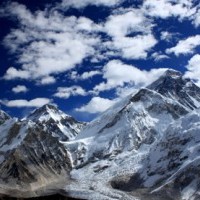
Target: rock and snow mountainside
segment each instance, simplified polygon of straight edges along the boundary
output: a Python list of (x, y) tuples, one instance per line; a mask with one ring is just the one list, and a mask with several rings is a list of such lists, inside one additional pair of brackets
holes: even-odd
[(142, 88), (136, 93), (127, 97), (121, 102), (119, 102), (95, 120), (87, 125), (83, 131), (77, 136), (75, 140), (65, 143), (70, 152), (74, 162), (74, 168), (70, 175), (78, 182), (66, 187), (66, 189), (73, 197), (80, 197), (88, 199), (120, 199), (163, 200), (192, 200), (200, 199), (200, 189), (199, 191), (200, 177), (199, 173), (200, 167), (198, 155), (200, 151), (200, 108), (200, 90), (190, 79), (185, 79), (181, 73), (173, 70), (167, 70), (159, 79), (146, 88)]
[(51, 193), (50, 189), (54, 189), (55, 185), (66, 184), (69, 180), (69, 173), (71, 169), (71, 159), (67, 150), (61, 142), (74, 138), (84, 125), (77, 121), (70, 116), (65, 114), (52, 105), (45, 105), (31, 113), (26, 119), (20, 120), (15, 118), (6, 120), (0, 127), (0, 190), (0, 194), (4, 194), (13, 195), (21, 197), (36, 196), (48, 189), (45, 193)]
[(27, 120), (30, 120), (38, 124), (40, 124), (44, 125), (46, 130), (50, 132), (54, 137), (58, 137), (60, 141), (66, 141), (74, 139), (77, 135), (82, 129), (85, 125), (85, 123), (83, 123), (79, 122), (72, 117), (66, 114), (53, 105), (44, 105), (44, 106), (32, 112), (27, 118)]
[(123, 101), (118, 103), (104, 113), (98, 118), (92, 122), (77, 136), (75, 140), (67, 144), (69, 148), (73, 152), (72, 155), (74, 161), (74, 165), (78, 167), (83, 165), (89, 162), (104, 158), (113, 157), (121, 152), (133, 150), (137, 150), (144, 144), (150, 145), (160, 138), (170, 123), (185, 115), (192, 110), (200, 106), (200, 89), (194, 83), (187, 79), (183, 78), (182, 74), (179, 72), (171, 70), (167, 70), (159, 79), (146, 88), (142, 88), (135, 94), (126, 97)]
[[(40, 194), (42, 189), (43, 193), (54, 193), (60, 191), (67, 196), (83, 199), (100, 200), (194, 200), (200, 199), (200, 161), (199, 157), (200, 147), (200, 89), (193, 82), (186, 78), (179, 72), (172, 70), (167, 70), (160, 78), (146, 88), (142, 88), (135, 93), (126, 97), (83, 128), (81, 132), (77, 134), (84, 125), (64, 114), (55, 107), (48, 105), (36, 110), (24, 120), (10, 119), (6, 120), (0, 127), (0, 193), (4, 194), (32, 196)], [(40, 190), (36, 190), (39, 185)]]
[(11, 118), (8, 114), (1, 110), (0, 111), (0, 126), (2, 124), (7, 120)]

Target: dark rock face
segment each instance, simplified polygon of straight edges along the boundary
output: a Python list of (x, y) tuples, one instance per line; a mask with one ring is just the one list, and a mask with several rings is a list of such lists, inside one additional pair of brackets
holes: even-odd
[(50, 134), (54, 134), (57, 137), (62, 141), (67, 141), (71, 139), (75, 138), (85, 125), (85, 123), (80, 122), (76, 120), (72, 117), (68, 115), (67, 115), (61, 111), (55, 106), (50, 104), (47, 104), (37, 109), (28, 116), (27, 119), (32, 121), (40, 125), (43, 125), (45, 130), (47, 130)]
[(199, 104), (197, 105), (193, 102), (195, 101), (200, 102), (200, 88), (194, 84), (191, 80), (183, 77), (183, 74), (178, 71), (172, 70), (168, 70), (164, 73), (165, 74), (146, 88), (150, 89), (158, 92), (164, 96), (171, 98), (178, 101), (179, 102), (187, 108), (191, 110), (193, 110), (197, 108)]
[(7, 120), (11, 118), (8, 114), (1, 110), (0, 111), (0, 126), (2, 124)]
[(25, 198), (27, 199), (20, 198), (4, 197), (0, 197), (0, 200), (84, 200), (82, 199), (78, 199), (67, 197), (57, 194), (53, 195), (47, 196), (36, 197), (34, 198)]
[[(39, 190), (43, 187), (47, 187), (53, 183), (59, 182), (67, 184), (69, 177), (69, 173), (72, 167), (68, 152), (65, 147), (61, 144), (57, 138), (45, 131), (41, 125), (35, 124), (27, 129), (23, 127), (25, 122), (18, 122), (11, 127), (10, 133), (15, 133), (11, 136), (9, 133), (10, 140), (18, 136), (21, 130), (25, 129), (25, 135), (23, 139), (19, 145), (15, 148), (9, 150), (5, 153), (5, 157), (4, 161), (0, 165), (0, 192), (4, 194), (9, 194), (14, 190), (19, 196), (23, 196), (23, 192), (26, 196), (33, 195), (35, 191)], [(4, 146), (9, 144), (9, 140), (7, 140), (8, 143), (4, 144)]]

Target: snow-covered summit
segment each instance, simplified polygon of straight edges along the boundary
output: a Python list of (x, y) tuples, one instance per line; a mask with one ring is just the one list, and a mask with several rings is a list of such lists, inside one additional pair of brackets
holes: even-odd
[[(167, 70), (159, 79), (146, 88), (141, 88), (138, 92), (128, 96), (106, 111), (95, 120), (88, 124), (72, 142), (66, 145), (71, 149), (76, 165), (80, 165), (85, 163), (89, 160), (95, 160), (102, 159), (106, 157), (113, 157), (122, 152), (134, 150), (140, 151), (139, 150), (143, 145), (150, 146), (159, 138), (160, 138), (168, 126), (173, 122), (182, 116), (185, 115), (200, 104), (200, 89), (193, 83), (189, 80), (184, 78), (180, 72)], [(184, 99), (180, 97), (181, 95), (185, 98)], [(78, 151), (75, 150), (77, 147)]]
[(26, 119), (34, 122), (38, 124), (38, 123), (43, 125), (46, 130), (47, 130), (56, 137), (63, 141), (74, 139), (83, 127), (84, 123), (79, 122), (72, 117), (72, 116), (65, 114), (65, 113), (58, 109), (58, 107), (52, 104), (47, 104), (33, 111)]
[(165, 96), (179, 102), (181, 104), (185, 106), (188, 110), (192, 110), (196, 108), (200, 107), (200, 88), (196, 85), (189, 79), (184, 77), (184, 75), (180, 72), (175, 70), (169, 69), (165, 71), (163, 75), (154, 82), (148, 86), (146, 87), (149, 89), (156, 91), (164, 96)]
[(11, 118), (7, 113), (2, 110), (0, 110), (0, 125), (6, 121), (7, 120)]

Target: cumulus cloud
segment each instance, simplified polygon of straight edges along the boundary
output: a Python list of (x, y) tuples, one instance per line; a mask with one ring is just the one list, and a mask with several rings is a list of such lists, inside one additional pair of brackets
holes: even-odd
[(180, 33), (176, 33), (167, 31), (162, 31), (160, 34), (160, 39), (166, 41), (167, 42), (171, 42), (177, 39), (177, 37), (179, 34)]
[(192, 19), (192, 21), (195, 26), (195, 27), (199, 27), (200, 25), (200, 9), (198, 9), (198, 11), (191, 17)]
[(101, 71), (97, 70), (92, 70), (94, 71), (85, 72), (81, 74), (78, 74), (77, 71), (72, 71), (70, 75), (70, 79), (78, 81), (76, 80), (86, 80), (93, 77), (97, 75), (101, 75), (102, 73)]
[(117, 102), (116, 98), (115, 100), (110, 100), (105, 98), (97, 97), (93, 97), (87, 104), (82, 106), (82, 107), (76, 109), (76, 111), (80, 112), (97, 113), (98, 113), (102, 112), (106, 110)]
[(170, 57), (164, 54), (161, 53), (163, 52), (155, 52), (150, 56), (157, 62), (161, 61), (165, 59), (169, 59)]
[(107, 45), (111, 50), (117, 50), (121, 56), (127, 59), (146, 59), (149, 51), (156, 45), (157, 41), (153, 35), (151, 34), (147, 34), (149, 35), (138, 35), (134, 37), (127, 37), (117, 38), (112, 42), (108, 42)]
[(17, 85), (17, 86), (12, 88), (12, 91), (15, 93), (25, 93), (29, 90), (28, 89), (26, 86), (22, 85)]
[(69, 87), (59, 87), (58, 86), (57, 91), (54, 95), (55, 97), (67, 99), (68, 98), (71, 96), (76, 96), (80, 95), (83, 96), (87, 95), (87, 93), (82, 87), (78, 86), (73, 86)]
[(143, 13), (138, 9), (133, 9), (129, 10), (123, 10), (122, 14), (121, 12), (120, 12), (110, 16), (105, 24), (105, 29), (107, 33), (111, 36), (116, 37), (122, 37), (132, 33), (147, 33), (151, 32), (152, 26), (151, 21), (143, 15)]
[(193, 79), (198, 82), (197, 83), (200, 87), (200, 54), (198, 54), (194, 55), (188, 62), (188, 65), (185, 67), (189, 70), (187, 72), (186, 70), (185, 76), (189, 78)]
[(82, 9), (90, 5), (98, 6), (102, 6), (111, 7), (118, 5), (122, 2), (124, 1), (122, 0), (69, 0), (71, 1), (67, 0), (62, 0), (62, 1), (61, 5), (58, 6), (64, 9), (74, 8), (78, 9)]
[(149, 71), (141, 70), (134, 66), (125, 64), (123, 63), (119, 60), (113, 60), (111, 61), (110, 61), (104, 66), (103, 71), (103, 78), (106, 79), (106, 82), (103, 82), (96, 86), (95, 85), (94, 91), (98, 91), (98, 92), (112, 89), (117, 87), (118, 86), (124, 86), (126, 82), (127, 83), (131, 83), (135, 85), (142, 85), (142, 86), (146, 85), (150, 83), (160, 76), (166, 69), (161, 68), (159, 69), (153, 69)]
[(45, 76), (47, 77), (43, 77), (39, 82), (39, 84), (43, 85), (47, 85), (52, 84), (56, 82), (56, 79), (52, 76)]
[(185, 18), (188, 18), (193, 15), (196, 11), (196, 10), (197, 9), (193, 8), (193, 4), (191, 0), (176, 0), (178, 1), (170, 0), (145, 0), (143, 4), (142, 8), (146, 15), (153, 17), (155, 17), (165, 19), (171, 17), (177, 17), (181, 20)]
[[(66, 17), (56, 11), (50, 12), (46, 10), (33, 13), (30, 11), (23, 5), (16, 3), (11, 3), (5, 8), (5, 13), (9, 13), (9, 15), (17, 18), (19, 23), (19, 28), (13, 30), (4, 38), (4, 44), (13, 54), (17, 55), (17, 62), (22, 66), (20, 70), (13, 67), (9, 68), (4, 76), (6, 80), (15, 78), (28, 79), (38, 79), (69, 70), (73, 68), (78, 64), (79, 64), (86, 58), (94, 54), (95, 46), (100, 42), (99, 37), (94, 33), (100, 28), (93, 21), (87, 18), (83, 17), (78, 18), (74, 16)], [(44, 79), (43, 81), (49, 81)]]
[(102, 74), (99, 70), (93, 70), (95, 71), (85, 72), (84, 73), (80, 75), (80, 79), (84, 80), (87, 79), (88, 79), (94, 76)]
[(28, 100), (24, 99), (14, 100), (7, 100), (1, 101), (1, 103), (8, 107), (20, 107), (18, 108), (23, 107), (40, 107), (51, 102), (51, 100), (47, 98), (34, 98), (36, 99)]
[(30, 75), (28, 71), (15, 69), (14, 67), (9, 67), (7, 70), (5, 76), (4, 74), (4, 78), (7, 80), (18, 79), (27, 79), (31, 76)]
[(109, 41), (105, 44), (107, 48), (113, 51), (113, 52), (117, 51), (118, 54), (123, 57), (129, 59), (143, 59), (147, 57), (147, 54), (149, 50), (153, 47), (154, 47), (157, 42), (151, 31), (152, 31), (152, 27), (154, 26), (150, 20), (144, 16), (140, 9), (132, 9), (127, 10), (125, 9), (122, 13), (120, 12), (116, 14), (110, 16), (105, 24), (105, 30), (108, 35), (112, 37), (112, 41)]
[(181, 55), (182, 54), (186, 54), (184, 55), (194, 53), (195, 48), (200, 45), (200, 35), (197, 35), (189, 37), (187, 39), (181, 40), (176, 44), (177, 45), (171, 48), (168, 48), (166, 51), (166, 53), (173, 53), (177, 56)]

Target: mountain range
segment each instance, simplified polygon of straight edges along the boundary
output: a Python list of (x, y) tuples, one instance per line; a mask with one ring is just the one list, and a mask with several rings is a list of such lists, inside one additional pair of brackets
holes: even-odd
[(194, 200), (200, 199), (200, 161), (199, 157), (200, 147), (200, 88), (192, 81), (177, 71), (168, 68), (158, 79), (148, 86), (140, 89), (132, 94), (125, 97), (103, 113), (90, 123), (80, 122), (61, 111), (54, 105), (46, 105), (33, 111), (30, 115), (23, 119), (13, 118), (1, 110), (0, 112), (0, 195), (7, 197), (26, 198), (57, 194), (77, 199), (106, 200), (116, 199), (127, 200)]

